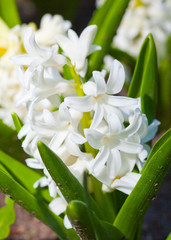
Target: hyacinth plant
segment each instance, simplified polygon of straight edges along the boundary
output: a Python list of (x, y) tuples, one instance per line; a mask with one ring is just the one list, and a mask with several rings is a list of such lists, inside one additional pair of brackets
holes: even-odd
[[(151, 202), (155, 197), (160, 186), (171, 165), (171, 130), (167, 131), (151, 149), (151, 141), (156, 134), (160, 122), (156, 119), (158, 74), (157, 59), (154, 41), (151, 33), (145, 38), (138, 57), (127, 96), (122, 96), (122, 90), (125, 80), (125, 71), (122, 63), (115, 59), (112, 63), (108, 72), (103, 69), (103, 59), (110, 51), (110, 45), (129, 2), (128, 0), (107, 0), (103, 6), (95, 11), (89, 26), (85, 28), (79, 36), (67, 25), (67, 33), (57, 33), (48, 45), (46, 31), (33, 32), (33, 27), (26, 26), (23, 41), (25, 52), (10, 58), (18, 67), (18, 78), (22, 87), (18, 103), (26, 109), (26, 115), (23, 121), (14, 112), (12, 115), (15, 127), (24, 150), (27, 156), (24, 164), (1, 151), (0, 156), (0, 187), (1, 191), (11, 196), (13, 200), (47, 225), (63, 240), (92, 239), (104, 240), (109, 239), (141, 239), (141, 228), (143, 217)], [(6, 133), (10, 137), (14, 130), (8, 128), (5, 124), (1, 124), (1, 129), (5, 128)], [(6, 209), (12, 208), (13, 202), (8, 199)], [(10, 225), (12, 221), (4, 221), (3, 226)], [(45, 27), (47, 22), (44, 19)]]

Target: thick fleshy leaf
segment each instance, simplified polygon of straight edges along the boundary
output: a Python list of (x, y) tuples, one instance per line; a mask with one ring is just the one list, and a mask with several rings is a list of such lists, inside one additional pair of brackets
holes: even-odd
[(0, 210), (0, 238), (2, 239), (6, 239), (10, 232), (10, 228), (11, 224), (13, 224), (15, 220), (15, 214), (14, 205), (14, 201), (8, 197), (5, 198), (6, 206), (2, 207)]
[[(12, 128), (5, 124), (4, 124), (2, 120), (0, 120), (0, 150), (1, 150), (10, 155), (17, 158), (20, 162), (24, 162), (24, 160), (27, 156), (24, 152), (21, 146), (21, 142), (17, 139), (17, 132)], [(9, 143), (9, 138), (10, 140), (10, 146)]]
[(169, 36), (166, 46), (165, 55), (164, 60), (163, 58), (159, 67), (159, 100), (157, 117), (161, 122), (161, 128), (166, 129), (169, 127), (170, 127), (171, 117), (171, 110), (170, 112), (171, 106), (171, 60), (170, 62), (171, 56), (171, 36)]
[(150, 123), (155, 117), (157, 104), (157, 95), (158, 77), (158, 73), (157, 60), (155, 44), (153, 38), (151, 34), (149, 34), (146, 38), (143, 44), (140, 52), (138, 58), (133, 76), (129, 89), (128, 94), (129, 97), (138, 98), (136, 97), (141, 97), (141, 108), (142, 112), (146, 114), (147, 118)]
[[(68, 203), (74, 200), (77, 200), (85, 202), (85, 197), (84, 190), (82, 186), (76, 178), (70, 171), (68, 168), (60, 158), (50, 149), (43, 143), (42, 142), (38, 142), (38, 148), (42, 159), (49, 173), (56, 184), (59, 188), (61, 192), (65, 199)], [(105, 219), (105, 217), (92, 198), (91, 199), (92, 204), (92, 208), (96, 213), (97, 215), (103, 219)]]
[[(113, 37), (116, 33), (116, 31), (122, 19), (122, 17), (128, 5), (129, 1), (130, 0), (116, 0), (114, 1), (109, 1), (110, 3), (109, 7), (106, 7), (105, 11), (105, 16), (100, 20), (101, 22), (100, 22), (98, 30), (94, 41), (94, 44), (99, 45), (103, 48), (99, 51), (92, 54), (90, 58), (89, 63), (89, 67), (87, 76), (90, 77), (93, 70), (99, 70), (103, 62), (103, 59), (105, 55), (109, 52), (110, 47)], [(101, 14), (103, 15), (104, 13), (102, 12), (101, 11), (100, 16)], [(95, 20), (95, 22), (97, 21), (98, 22), (99, 20)], [(100, 18), (101, 17), (97, 18), (100, 19)]]
[(28, 211), (34, 216), (36, 217), (49, 226), (60, 238), (65, 240), (74, 239), (78, 239), (77, 235), (75, 233), (72, 229), (68, 230), (64, 227), (63, 223), (63, 219), (58, 216), (57, 216), (52, 212), (49, 210), (48, 206), (43, 200), (39, 191), (35, 196), (30, 193), (16, 181), (11, 177), (1, 170), (0, 171), (0, 190), (6, 194), (9, 194), (15, 201), (17, 203), (27, 210)]
[(16, 129), (16, 130), (18, 134), (21, 128), (22, 128), (23, 124), (22, 120), (20, 119), (16, 113), (12, 113), (11, 115)]
[[(111, 224), (108, 223), (104, 221), (99, 220), (96, 215), (92, 212), (86, 204), (80, 201), (72, 201), (68, 206), (66, 211), (67, 215), (71, 222), (75, 230), (81, 239), (85, 239), (94, 240), (98, 239), (99, 240), (107, 240), (105, 239), (111, 240), (115, 239), (117, 240), (122, 238), (122, 234)], [(95, 231), (96, 228), (96, 233)]]
[(21, 22), (17, 8), (16, 1), (14, 0), (1, 0), (0, 3), (0, 15), (10, 28), (11, 28), (18, 24), (21, 24)]
[[(12, 177), (31, 193), (34, 194), (36, 193), (36, 189), (33, 188), (33, 184), (43, 176), (39, 173), (29, 168), (23, 164), (11, 157), (1, 151), (0, 152), (0, 164), (2, 164)], [(41, 193), (44, 199), (48, 202), (49, 202), (53, 199), (49, 196), (48, 190), (47, 189), (43, 189), (42, 188)]]
[(102, 23), (103, 24), (104, 19), (106, 16), (106, 15), (108, 12), (111, 6), (111, 4), (116, 0), (108, 0), (106, 1), (105, 1), (103, 5), (99, 8), (98, 8), (95, 10), (93, 15), (89, 23), (89, 25), (94, 25), (94, 24), (98, 26), (98, 28), (101, 27)]
[(130, 195), (128, 197), (121, 209), (114, 222), (114, 226), (118, 228), (122, 232), (126, 238), (131, 239), (133, 238), (136, 231), (136, 227), (142, 219), (151, 202), (155, 197), (160, 186), (171, 166), (171, 137), (166, 138), (165, 134), (165, 142), (163, 143), (163, 138), (161, 139), (162, 143), (161, 145), (160, 140), (157, 142), (155, 147), (156, 151), (152, 155), (152, 156), (147, 159), (146, 167), (142, 171), (142, 175), (140, 179)]
[(171, 240), (171, 233), (170, 233), (167, 238), (166, 240)]

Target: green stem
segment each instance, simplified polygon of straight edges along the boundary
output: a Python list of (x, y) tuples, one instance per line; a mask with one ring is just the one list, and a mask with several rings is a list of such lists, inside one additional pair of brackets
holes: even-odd
[[(79, 97), (85, 96), (84, 91), (83, 93), (82, 82), (79, 75), (76, 73), (75, 68), (75, 67), (70, 64), (69, 65), (70, 71), (73, 78), (75, 82), (75, 86), (76, 92)], [(91, 124), (92, 119), (91, 118), (90, 112), (83, 112), (83, 118), (82, 116), (81, 122), (82, 130), (86, 129), (84, 128), (89, 128)], [(98, 152), (87, 143), (89, 142), (84, 143), (85, 149), (87, 153), (91, 153), (93, 156), (94, 157), (95, 157), (97, 153)], [(84, 130), (83, 132), (83, 136), (85, 136), (84, 134)]]

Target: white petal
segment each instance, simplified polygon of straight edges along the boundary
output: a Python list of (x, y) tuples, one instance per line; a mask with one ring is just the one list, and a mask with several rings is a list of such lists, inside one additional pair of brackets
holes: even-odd
[(34, 183), (33, 187), (36, 188), (40, 186), (40, 187), (44, 187), (48, 185), (48, 182), (47, 177), (43, 176), (45, 177), (40, 178), (39, 180)]
[(120, 152), (116, 149), (112, 149), (112, 150), (108, 159), (107, 164), (107, 169), (109, 177), (110, 179), (111, 177), (111, 179), (116, 177), (118, 174), (121, 167), (121, 157)]
[(117, 134), (119, 134), (120, 133), (122, 129), (122, 125), (120, 120), (118, 116), (117, 115), (113, 113), (109, 113), (109, 115), (107, 117), (107, 121), (109, 125), (109, 127), (110, 135)]
[(103, 145), (103, 141), (102, 143), (104, 136), (105, 138), (105, 135), (93, 129), (84, 129), (84, 133), (86, 137), (87, 140), (92, 147), (96, 149), (100, 149)]
[(97, 91), (96, 95), (102, 94), (106, 92), (106, 88), (107, 88), (105, 80), (102, 73), (98, 71), (93, 71), (93, 77), (96, 83)]
[(59, 197), (55, 199), (50, 202), (49, 206), (50, 210), (56, 214), (56, 215), (60, 215), (62, 213), (66, 210), (67, 204), (64, 199), (63, 199)]
[(143, 147), (141, 144), (140, 144), (129, 142), (124, 141), (120, 140), (120, 144), (118, 145), (118, 149), (126, 153), (132, 153), (137, 154), (141, 152)]
[(66, 137), (68, 134), (68, 132), (66, 131), (58, 131), (51, 140), (49, 144), (50, 149), (56, 152), (66, 138)]
[(77, 144), (83, 144), (87, 141), (86, 138), (85, 138), (81, 135), (75, 132), (73, 132), (71, 138), (71, 140)]
[(90, 95), (95, 96), (97, 92), (96, 88), (96, 84), (94, 82), (90, 81), (86, 82), (88, 83), (83, 84), (83, 90), (86, 95)]
[(82, 49), (82, 54), (84, 57), (88, 56), (89, 52), (89, 49), (93, 41), (97, 30), (97, 26), (95, 25), (91, 25), (87, 27), (86, 27), (81, 34), (79, 40), (79, 46), (81, 51)]
[(152, 120), (154, 121), (148, 126), (148, 135), (144, 138), (142, 139), (142, 143), (145, 143), (151, 140), (155, 137), (156, 133), (157, 133), (158, 127), (160, 124), (160, 122), (159, 121), (155, 119), (156, 120)]
[(120, 179), (117, 179), (112, 183), (111, 188), (113, 189), (117, 189), (129, 195), (132, 191), (138, 181), (141, 176), (140, 174), (134, 173), (130, 173), (126, 174), (123, 178), (122, 176)]
[(29, 166), (30, 168), (39, 169), (43, 169), (44, 167), (42, 163), (42, 162), (39, 161), (39, 160), (32, 158), (28, 158), (25, 160), (28, 167)]
[(67, 216), (68, 215), (65, 215), (64, 220), (64, 226), (67, 228), (65, 229), (69, 229), (73, 227), (72, 226)]
[(115, 94), (120, 92), (123, 86), (125, 79), (125, 74), (123, 66), (119, 61), (115, 60), (114, 60), (111, 67), (109, 78), (107, 84), (107, 93), (110, 94)]
[(52, 179), (51, 181), (48, 185), (49, 189), (49, 193), (51, 197), (55, 198), (57, 194), (57, 188), (56, 184)]
[(102, 147), (99, 152), (95, 158), (91, 163), (91, 165), (90, 172), (91, 170), (92, 174), (96, 174), (95, 175), (99, 173), (105, 166), (105, 164), (108, 160), (110, 153), (109, 149), (105, 147)]
[(94, 129), (98, 127), (102, 120), (104, 115), (104, 110), (103, 106), (100, 106), (102, 105), (97, 103), (95, 107), (95, 111), (92, 122), (90, 128), (94, 128)]
[(64, 102), (60, 104), (59, 109), (59, 113), (60, 119), (61, 121), (72, 122), (72, 119), (68, 109)]
[(139, 100), (137, 99), (127, 97), (119, 96), (112, 96), (108, 95), (106, 99), (107, 99), (107, 103), (113, 106), (118, 107), (125, 107), (129, 106), (131, 107), (138, 104)]
[(88, 112), (92, 110), (94, 106), (92, 97), (90, 96), (85, 96), (81, 97), (66, 97), (64, 101), (67, 106), (77, 110), (77, 111), (84, 112)]

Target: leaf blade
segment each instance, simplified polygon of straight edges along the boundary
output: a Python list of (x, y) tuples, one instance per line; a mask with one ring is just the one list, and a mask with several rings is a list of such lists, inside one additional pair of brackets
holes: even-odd
[(153, 38), (151, 34), (149, 34), (146, 38), (143, 44), (136, 63), (135, 69), (129, 89), (128, 93), (128, 97), (132, 97), (134, 98), (141, 97), (141, 108), (142, 112), (146, 114), (147, 118), (150, 123), (155, 117), (157, 105), (157, 101), (158, 81), (158, 73), (157, 60), (155, 44)]
[(130, 239), (134, 236), (136, 230), (135, 226), (137, 226), (139, 221), (140, 221), (145, 213), (151, 202), (155, 197), (158, 190), (164, 178), (171, 166), (171, 136), (156, 152), (151, 158), (147, 166), (143, 172), (141, 177), (132, 192), (128, 197), (121, 209), (114, 222), (114, 226), (118, 228), (126, 237)]

